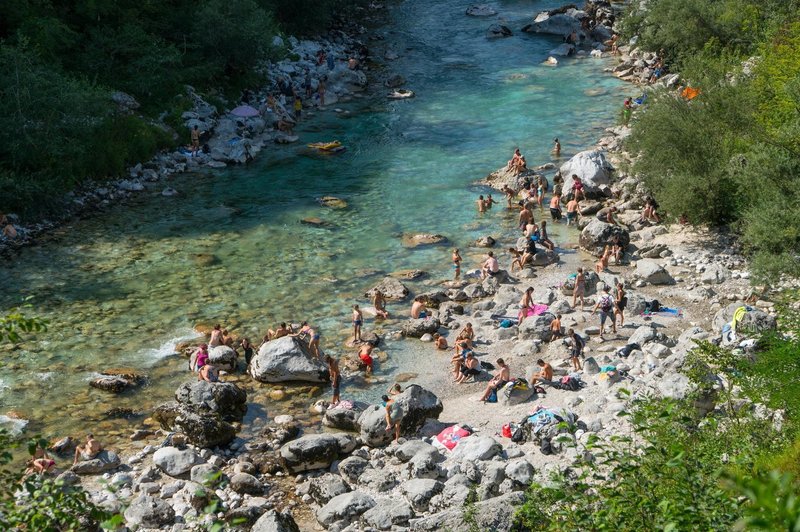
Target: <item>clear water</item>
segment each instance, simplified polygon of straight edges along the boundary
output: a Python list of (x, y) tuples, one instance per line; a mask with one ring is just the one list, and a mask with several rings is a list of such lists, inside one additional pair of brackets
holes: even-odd
[[(444, 233), (465, 254), (465, 266), (477, 264), (482, 250), (468, 247), (478, 236), (506, 234), (514, 216), (499, 206), (483, 217), (475, 213), (476, 180), (506, 163), (514, 147), (520, 146), (531, 167), (551, 160), (552, 137), (562, 139), (562, 161), (597, 139), (616, 114), (625, 86), (603, 71), (607, 60), (588, 59), (563, 60), (556, 68), (541, 65), (560, 39), (517, 32), (537, 12), (563, 2), (492, 1), (516, 36), (488, 42), (484, 32), (495, 19), (469, 18), (463, 14), (469, 2), (408, 0), (390, 9), (391, 22), (384, 29), (386, 41), (372, 44), (377, 51), (388, 43), (401, 57), (385, 66), (386, 71), (401, 73), (418, 96), (413, 100), (388, 102), (382, 89), (337, 106), (348, 113), (321, 112), (299, 129), (303, 145), (272, 148), (249, 166), (176, 177), (168, 184), (183, 193), (177, 198), (161, 197), (161, 187), (101, 216), (69, 225), (60, 240), (27, 249), (12, 263), (0, 266), (0, 309), (18, 304), (23, 297), (32, 296), (33, 312), (50, 320), (50, 328), (18, 349), (0, 348), (4, 363), (0, 393), (0, 414), (11, 413), (30, 420), (32, 430), (55, 435), (92, 425), (95, 431), (111, 432), (129, 426), (129, 421), (108, 420), (102, 412), (118, 406), (142, 410), (170, 397), (176, 385), (187, 377), (184, 360), (172, 355), (175, 342), (193, 337), (196, 323), (222, 322), (239, 334), (257, 338), (277, 322), (308, 320), (322, 328), (324, 349), (342, 354), (352, 306), (381, 276), (373, 273), (418, 268), (431, 272), (430, 279), (411, 288), (421, 289), (451, 275), (448, 247), (407, 250), (398, 238), (406, 231)], [(387, 348), (389, 359), (377, 372), (389, 378), (396, 371), (413, 371), (437, 379), (446, 364), (421, 353), (418, 343), (394, 342)], [(98, 369), (131, 365), (151, 375), (148, 389), (117, 397), (87, 388)], [(309, 153), (304, 143), (337, 139), (349, 148), (343, 155), (325, 157)], [(321, 207), (315, 199), (326, 194), (346, 199), (350, 208), (338, 211)], [(298, 223), (309, 215), (324, 219), (332, 228), (320, 229)], [(213, 254), (215, 264), (201, 265), (196, 255)], [(263, 405), (269, 413), (281, 413), (287, 406)], [(406, 306), (393, 305), (389, 310), (406, 315)], [(305, 409), (310, 401), (302, 398), (295, 407)], [(265, 388), (248, 382), (251, 391)], [(358, 393), (380, 394), (377, 389)]]

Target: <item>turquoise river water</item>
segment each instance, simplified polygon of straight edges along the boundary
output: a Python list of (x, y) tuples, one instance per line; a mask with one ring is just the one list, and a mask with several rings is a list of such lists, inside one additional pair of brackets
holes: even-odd
[[(95, 218), (70, 223), (59, 239), (23, 250), (12, 263), (0, 265), (0, 311), (31, 295), (32, 312), (51, 321), (49, 330), (28, 339), (21, 348), (0, 348), (4, 363), (0, 379), (0, 412), (30, 420), (29, 430), (51, 436), (82, 431), (88, 425), (109, 437), (128, 433), (132, 421), (111, 418), (104, 412), (117, 406), (141, 411), (170, 398), (176, 385), (188, 377), (184, 360), (173, 353), (177, 342), (197, 337), (195, 324), (218, 322), (253, 340), (277, 322), (308, 320), (322, 328), (324, 349), (342, 354), (352, 303), (367, 303), (361, 295), (385, 273), (416, 267), (432, 273), (428, 280), (410, 287), (418, 290), (451, 276), (448, 247), (408, 249), (400, 245), (402, 232), (441, 232), (465, 253), (465, 269), (478, 263), (482, 250), (468, 247), (476, 238), (511, 226), (512, 215), (501, 204), (485, 217), (475, 213), (474, 200), (483, 191), (472, 183), (505, 163), (518, 145), (532, 166), (553, 160), (549, 153), (554, 136), (563, 143), (562, 161), (592, 143), (615, 118), (626, 87), (602, 69), (610, 65), (606, 59), (564, 59), (556, 68), (541, 65), (560, 38), (518, 32), (536, 12), (564, 2), (491, 1), (515, 36), (490, 42), (484, 32), (494, 20), (465, 17), (466, 1), (408, 0), (390, 8), (385, 40), (371, 45), (393, 47), (401, 57), (379, 68), (403, 74), (417, 98), (390, 103), (381, 88), (335, 106), (347, 112), (321, 111), (298, 129), (302, 144), (272, 147), (247, 166), (175, 177), (168, 184), (183, 193), (178, 199), (160, 196), (160, 186)], [(412, 371), (434, 378), (445, 373), (445, 360), (433, 364), (415, 342), (393, 342), (387, 348), (388, 359), (376, 372), (387, 379), (397, 372)], [(152, 377), (148, 387), (115, 397), (89, 388), (87, 383), (99, 369), (122, 366), (137, 368)], [(286, 406), (272, 405), (265, 395), (269, 388), (243, 379), (263, 407), (251, 409), (251, 418), (309, 406), (306, 396)], [(350, 149), (336, 157), (312, 156), (304, 146), (306, 142), (338, 139)], [(332, 194), (350, 203), (346, 210), (325, 209), (315, 199)], [(300, 218), (316, 216), (332, 224), (325, 229), (299, 224)], [(366, 398), (381, 394), (377, 386), (357, 392)], [(407, 305), (395, 304), (389, 310), (406, 316)], [(199, 254), (214, 255), (213, 265), (197, 260)]]

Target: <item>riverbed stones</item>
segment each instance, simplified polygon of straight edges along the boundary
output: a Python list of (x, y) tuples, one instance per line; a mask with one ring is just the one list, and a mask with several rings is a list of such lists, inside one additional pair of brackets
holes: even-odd
[(502, 446), (493, 438), (489, 436), (473, 435), (461, 441), (451, 453), (451, 458), (456, 458), (463, 462), (475, 462), (489, 460), (498, 455), (502, 452)]
[(173, 509), (167, 502), (149, 495), (143, 494), (133, 500), (125, 511), (124, 516), (126, 523), (129, 527), (156, 528), (173, 524), (175, 517), (175, 513)]
[(549, 342), (552, 337), (552, 332), (550, 329), (550, 325), (556, 316), (549, 312), (546, 312), (540, 315), (527, 317), (518, 328), (519, 338), (523, 340), (540, 340), (544, 342)]
[(444, 244), (448, 242), (448, 238), (440, 234), (428, 233), (415, 233), (413, 234), (404, 234), (402, 238), (402, 243), (405, 247), (414, 248), (422, 246), (426, 246)]
[(259, 495), (264, 493), (264, 485), (257, 478), (250, 474), (246, 473), (235, 473), (230, 479), (230, 488), (235, 492), (240, 494)]
[(153, 455), (153, 463), (162, 471), (168, 475), (175, 478), (187, 475), (195, 465), (203, 463), (202, 458), (193, 450), (189, 448), (185, 449), (179, 449), (175, 447), (168, 446), (157, 449)]
[(355, 491), (336, 496), (332, 499), (324, 506), (317, 511), (316, 516), (319, 523), (327, 527), (336, 523), (341, 527), (343, 527), (355, 521), (365, 512), (375, 506), (375, 502), (373, 498), (363, 492)]
[(328, 368), (321, 360), (310, 353), (307, 343), (296, 337), (286, 336), (264, 343), (251, 361), (249, 371), (252, 377), (261, 382), (269, 383), (288, 382), (311, 382), (320, 383), (328, 381)]
[(322, 422), (324, 426), (341, 430), (350, 431), (359, 431), (359, 426), (357, 420), (360, 415), (368, 405), (360, 402), (354, 402), (352, 408), (345, 408), (341, 406), (326, 409), (323, 415)]
[(377, 505), (366, 512), (361, 516), (364, 523), (379, 530), (389, 530), (396, 526), (402, 529), (407, 528), (408, 523), (415, 515), (410, 505), (405, 501), (392, 499), (377, 501)]
[(403, 336), (416, 338), (420, 338), (426, 334), (432, 334), (438, 331), (441, 326), (441, 323), (438, 318), (428, 317), (429, 318), (409, 319), (403, 323), (401, 331)]
[(300, 530), (290, 513), (286, 512), (281, 513), (274, 510), (269, 510), (260, 517), (251, 528), (251, 532), (300, 532)]
[(469, 6), (466, 10), (466, 15), (476, 17), (488, 17), (496, 15), (497, 11), (490, 6), (486, 4), (476, 4)]
[(490, 236), (485, 236), (478, 238), (475, 242), (475, 246), (488, 248), (492, 247), (496, 244), (496, 240)]
[(427, 511), (431, 499), (443, 490), (444, 486), (441, 482), (431, 479), (418, 478), (405, 481), (401, 486), (401, 490), (413, 509), (417, 512), (423, 512)]
[(175, 397), (178, 402), (198, 409), (210, 411), (219, 414), (224, 421), (241, 421), (247, 410), (247, 396), (246, 392), (233, 383), (221, 382), (192, 381), (183, 384), (176, 389)]
[(112, 376), (103, 376), (91, 380), (89, 383), (91, 387), (115, 394), (121, 393), (131, 387), (131, 383), (127, 380), (120, 377)]
[(285, 468), (292, 473), (326, 468), (330, 466), (333, 461), (353, 451), (357, 446), (356, 441), (352, 436), (341, 434), (314, 434), (304, 436), (283, 445), (280, 450), (280, 458)]
[(636, 261), (636, 269), (635, 273), (638, 278), (647, 283), (654, 285), (670, 285), (675, 283), (674, 279), (662, 265), (655, 261), (647, 259)]
[(182, 433), (191, 443), (200, 447), (210, 448), (227, 444), (235, 438), (236, 430), (234, 426), (220, 418), (219, 414), (209, 411), (196, 411), (192, 407), (175, 402), (168, 402), (157, 407), (153, 413), (153, 419), (160, 423), (161, 427), (165, 430)]
[(508, 26), (498, 23), (493, 24), (487, 29), (486, 36), (489, 39), (495, 39), (509, 37), (513, 35), (512, 30)]
[(582, 230), (579, 239), (580, 247), (598, 257), (602, 255), (606, 245), (612, 245), (612, 240), (617, 237), (623, 250), (630, 244), (630, 236), (627, 230), (623, 227), (607, 223), (599, 220), (595, 218)]
[[(309, 485), (308, 492), (314, 501), (321, 506), (326, 504), (333, 498), (337, 496), (351, 491), (349, 487), (340, 476), (332, 474), (327, 474), (311, 479)], [(356, 457), (351, 457), (344, 461), (351, 459)]]
[(406, 299), (409, 294), (409, 290), (399, 279), (392, 277), (386, 277), (379, 282), (379, 283), (364, 294), (364, 298), (372, 299), (377, 291), (380, 291), (387, 300), (391, 300), (400, 301)]
[(74, 465), (69, 469), (74, 473), (80, 475), (92, 475), (101, 473), (115, 469), (121, 465), (120, 457), (115, 452), (108, 450), (102, 450), (95, 458), (88, 460), (83, 460)]

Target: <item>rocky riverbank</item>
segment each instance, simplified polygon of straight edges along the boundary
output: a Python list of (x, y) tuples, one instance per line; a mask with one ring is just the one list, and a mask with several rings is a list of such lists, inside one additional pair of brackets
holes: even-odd
[[(629, 407), (631, 400), (649, 394), (681, 398), (691, 386), (680, 370), (694, 338), (722, 338), (722, 330), (745, 299), (753, 302), (739, 329), (738, 344), (751, 332), (775, 326), (775, 310), (767, 295), (752, 300), (748, 269), (733, 240), (717, 233), (638, 221), (647, 192), (637, 180), (621, 171), (628, 156), (619, 149), (628, 129), (616, 126), (594, 147), (577, 155), (560, 168), (563, 175), (579, 173), (593, 198), (581, 205), (583, 217), (568, 242), (557, 242), (557, 254), (543, 252), (532, 267), (481, 281), (472, 275), (460, 283), (445, 282), (422, 295), (432, 312), (430, 319), (397, 321), (388, 335), (407, 338), (404, 342), (428, 341), (437, 330), (452, 344), (455, 333), (468, 322), (474, 326), (478, 359), (492, 363), (501, 356), (511, 366), (511, 376), (530, 379), (538, 357), (551, 363), (559, 379), (570, 374), (567, 345), (552, 336), (549, 326), (554, 314), (563, 314), (562, 326), (575, 329), (587, 342), (584, 370), (575, 375), (586, 385), (576, 390), (545, 387), (543, 392), (521, 387), (492, 405), (475, 401), (488, 382), (488, 371), (464, 386), (450, 383), (449, 356), (430, 347), (430, 356), (441, 359), (441, 382), (430, 391), (410, 383), (391, 406), (391, 419), (400, 420), (402, 439), (391, 444), (382, 406), (354, 404), (332, 409), (308, 397), (308, 405), (327, 428), (325, 434), (308, 434), (291, 415), (272, 415), (259, 436), (246, 439), (236, 435), (246, 407), (258, 408), (238, 379), (222, 383), (188, 382), (176, 390), (175, 401), (159, 407), (153, 417), (162, 429), (132, 433), (130, 451), (106, 454), (95, 463), (81, 466), (61, 478), (89, 487), (94, 500), (110, 510), (123, 511), (129, 526), (150, 529), (194, 529), (217, 519), (226, 519), (230, 530), (361, 530), (508, 529), (514, 508), (532, 480), (546, 482), (551, 472), (570, 468), (578, 458), (592, 458), (587, 440), (593, 435), (606, 442), (629, 431), (625, 419), (615, 415)], [(600, 339), (596, 315), (573, 308), (570, 275), (579, 265), (592, 272), (596, 255), (616, 235), (627, 245), (621, 262), (590, 276), (586, 295), (593, 299), (600, 286), (624, 280), (629, 294), (625, 327)], [(302, 372), (304, 382), (324, 383), (325, 370), (300, 340), (269, 341), (249, 370), (255, 380), (281, 383)], [(503, 316), (517, 316), (519, 299), (527, 287), (533, 287), (535, 303), (548, 306), (544, 314), (527, 318), (522, 325), (500, 326)], [(538, 406), (546, 410), (521, 442), (502, 437), (503, 424), (526, 420)], [(455, 426), (466, 429), (452, 451), (436, 443), (438, 435)], [(499, 231), (494, 246), (499, 249), (521, 245), (511, 227)], [(411, 295), (399, 279), (383, 284), (399, 300)], [(347, 385), (359, 375), (358, 362), (342, 363)], [(646, 305), (655, 300), (676, 311), (643, 315)], [(620, 226), (612, 226), (595, 216), (613, 206)], [(542, 167), (545, 178), (557, 167)], [(713, 397), (702, 407), (714, 409)], [(203, 510), (216, 501), (214, 513)], [(624, 355), (618, 350), (635, 343)], [(214, 359), (227, 362), (222, 352)]]

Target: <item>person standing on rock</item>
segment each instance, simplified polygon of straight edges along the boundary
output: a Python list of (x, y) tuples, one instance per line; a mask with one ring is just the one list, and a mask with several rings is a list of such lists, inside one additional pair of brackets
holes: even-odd
[(493, 392), (497, 392), (510, 381), (510, 367), (506, 364), (502, 358), (498, 358), (496, 362), (499, 368), (485, 390), (480, 400), (485, 402)]
[(485, 279), (490, 276), (493, 277), (499, 272), (499, 264), (492, 251), (488, 251), (488, 256), (482, 268), (482, 279)]
[(208, 344), (210, 348), (214, 348), (223, 345), (223, 334), (222, 329), (220, 324), (216, 324), (213, 329), (210, 336), (210, 340)]
[(575, 371), (580, 371), (582, 368), (580, 360), (583, 354), (583, 350), (585, 346), (585, 343), (582, 337), (575, 332), (574, 329), (570, 328), (567, 334), (571, 342), (570, 357), (573, 367)]
[(581, 303), (581, 310), (582, 312), (584, 307), (585, 285), (585, 275), (582, 267), (578, 267), (574, 283), (572, 307), (575, 308), (578, 297)]
[(580, 201), (582, 199), (586, 199), (583, 183), (581, 179), (577, 174), (573, 174), (572, 177), (573, 182), (572, 185), (573, 197), (576, 201)]
[(628, 301), (625, 289), (622, 281), (618, 281), (616, 285), (615, 294), (615, 324), (617, 316), (619, 319), (619, 325), (621, 328), (624, 324), (624, 311), (626, 307)]
[(486, 203), (483, 195), (480, 195), (478, 199), (476, 202), (479, 214), (480, 213), (484, 213), (486, 210)]
[(382, 396), (383, 404), (385, 408), (386, 432), (389, 432), (393, 430), (395, 435), (394, 442), (397, 443), (399, 439), (401, 431), (400, 423), (403, 418), (392, 419), (391, 412), (392, 408), (391, 408), (395, 400), (393, 394), (392, 396), (386, 395)]
[(329, 355), (326, 355), (325, 359), (328, 365), (330, 382), (332, 387), (332, 396), (331, 405), (334, 406), (338, 404), (340, 400), (340, 384), (341, 378), (338, 363), (334, 358)]
[(531, 286), (527, 288), (521, 299), (519, 303), (520, 309), (518, 316), (518, 321), (521, 326), (524, 320), (528, 315), (530, 311), (531, 314), (534, 312), (534, 304), (532, 296), (534, 292), (534, 287)]
[(313, 355), (319, 358), (320, 356), (319, 344), (320, 338), (320, 333), (316, 331), (309, 325), (307, 321), (303, 321), (301, 324), (301, 328), (297, 333), (291, 334), (288, 336), (297, 337), (305, 337), (310, 350)]
[(561, 321), (562, 315), (558, 314), (555, 319), (552, 320), (550, 324), (551, 337), (550, 342), (554, 341), (562, 336), (562, 328)]
[(603, 272), (607, 271), (610, 258), (611, 254), (611, 249), (609, 245), (604, 246), (604, 251), (599, 260), (595, 266), (595, 272), (599, 274)]
[(454, 248), (451, 259), (453, 264), (454, 274), (454, 281), (456, 281), (460, 278), (462, 257), (460, 256), (460, 252), (458, 248)]
[(199, 129), (198, 125), (194, 125), (193, 129), (191, 131), (191, 145), (192, 147), (191, 152), (193, 157), (197, 156), (197, 152), (199, 151), (200, 147), (200, 138), (202, 133)]
[(383, 294), (380, 290), (375, 290), (372, 301), (374, 308), (375, 308), (376, 318), (386, 319), (389, 315), (385, 307), (386, 302), (385, 298)]
[(603, 293), (599, 296), (596, 304), (593, 309), (592, 314), (596, 313), (599, 308), (600, 312), (600, 337), (602, 340), (605, 332), (605, 323), (607, 319), (611, 319), (612, 329), (613, 333), (617, 334), (614, 312), (614, 300), (610, 294), (608, 286), (603, 287)]
[(353, 339), (354, 343), (362, 341), (361, 332), (363, 321), (363, 315), (357, 304), (353, 306), (352, 320), (354, 333), (354, 337)]

